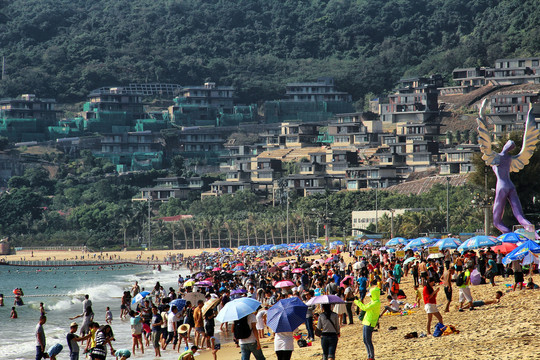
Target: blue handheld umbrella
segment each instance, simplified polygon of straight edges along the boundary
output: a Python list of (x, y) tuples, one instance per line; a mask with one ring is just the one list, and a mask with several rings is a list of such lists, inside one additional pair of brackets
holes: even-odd
[(170, 302), (170, 304), (171, 307), (175, 305), (179, 312), (180, 311), (184, 308), (186, 304), (186, 300), (184, 299), (176, 299)]
[(267, 315), (267, 324), (275, 333), (284, 332), (291, 332), (293, 331), (306, 321), (306, 315), (308, 307), (297, 297), (293, 297), (280, 300), (269, 309)]
[(142, 291), (135, 296), (132, 301), (132, 304), (134, 304), (141, 301), (147, 296), (151, 293), (147, 291)]
[(215, 318), (222, 323), (225, 322), (231, 322), (242, 318), (256, 311), (260, 307), (261, 303), (258, 301), (251, 298), (241, 298), (230, 301), (226, 304), (221, 310)]

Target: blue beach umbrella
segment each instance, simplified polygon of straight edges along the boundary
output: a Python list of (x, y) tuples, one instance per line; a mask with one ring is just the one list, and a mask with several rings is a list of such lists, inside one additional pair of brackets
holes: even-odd
[(147, 291), (142, 291), (135, 296), (132, 301), (132, 304), (134, 304), (141, 301), (147, 296), (151, 293)]
[(402, 237), (396, 237), (394, 238), (393, 238), (386, 243), (385, 246), (390, 247), (392, 247), (400, 245), (406, 245), (409, 241), (406, 239)]
[(180, 311), (184, 308), (186, 304), (186, 300), (184, 299), (175, 299), (170, 302), (170, 306), (176, 306), (178, 310), (179, 311)]
[(434, 246), (438, 246), (439, 250), (453, 249), (457, 249), (461, 244), (461, 240), (454, 238), (446, 238), (440, 240), (434, 244)]
[(342, 246), (345, 244), (342, 241), (338, 240), (333, 242), (332, 241), (331, 245), (336, 246)]
[(540, 246), (535, 242), (531, 240), (528, 240), (513, 250), (504, 257), (502, 261), (504, 265), (506, 265), (513, 261), (517, 260), (521, 260), (523, 264), (529, 264), (533, 262), (538, 262), (538, 259), (534, 258), (538, 256), (532, 254), (540, 254)]
[(306, 315), (308, 307), (297, 297), (293, 297), (280, 300), (267, 310), (267, 324), (275, 333), (284, 332), (291, 332), (293, 331), (306, 321)]
[(228, 248), (220, 248), (219, 251), (225, 253), (233, 253), (234, 251), (232, 249)]
[(405, 246), (403, 250), (407, 250), (416, 248), (429, 245), (434, 243), (438, 240), (427, 237), (421, 237), (412, 240)]
[(480, 235), (471, 238), (462, 243), (457, 249), (458, 251), (463, 252), (468, 250), (472, 250), (484, 247), (489, 247), (499, 245), (503, 242), (492, 236), (488, 236)]
[(524, 242), (528, 240), (530, 240), (522, 234), (514, 232), (510, 232), (501, 235), (496, 238), (502, 242), (513, 243)]
[(254, 312), (261, 306), (260, 302), (251, 298), (244, 298), (246, 297), (233, 300), (227, 303), (221, 310), (215, 318), (222, 323), (225, 322), (231, 322), (242, 318)]

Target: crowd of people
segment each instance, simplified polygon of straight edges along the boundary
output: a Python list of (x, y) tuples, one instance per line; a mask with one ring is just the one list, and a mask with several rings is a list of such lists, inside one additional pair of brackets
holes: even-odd
[[(108, 352), (123, 359), (152, 347), (155, 356), (160, 357), (162, 351), (175, 351), (182, 360), (192, 359), (196, 351), (210, 351), (216, 360), (221, 345), (215, 335), (216, 317), (227, 304), (236, 298), (251, 298), (261, 303), (257, 310), (237, 320), (220, 324), (221, 340), (231, 338), (240, 348), (242, 360), (248, 360), (252, 354), (258, 360), (265, 359), (261, 347), (261, 340), (269, 335), (274, 341), (274, 349), (278, 360), (289, 360), (295, 347), (295, 332), (271, 332), (267, 325), (267, 311), (280, 300), (296, 297), (309, 304), (314, 298), (333, 294), (332, 301), (308, 306), (305, 322), (306, 342), (312, 342), (319, 338), (324, 360), (335, 359), (342, 327), (353, 325), (357, 316), (363, 326), (363, 337), (368, 359), (375, 359), (373, 333), (379, 330), (382, 315), (402, 312), (402, 305), (410, 309), (423, 306), (427, 316), (426, 335), (432, 334), (432, 317), (442, 324), (443, 320), (437, 301), (441, 288), (446, 299), (443, 312), (449, 312), (454, 298), (454, 288), (458, 290), (458, 311), (471, 311), (478, 307), (499, 302), (504, 293), (497, 291), (494, 299), (474, 300), (469, 288), (474, 281), (495, 284), (495, 277), (513, 274), (515, 281), (514, 290), (523, 286), (524, 271), (518, 261), (503, 267), (501, 254), (489, 250), (469, 251), (463, 254), (449, 249), (430, 260), (427, 252), (407, 252), (405, 257), (399, 258), (388, 252), (365, 247), (359, 257), (353, 248), (348, 255), (340, 249), (331, 252), (314, 254), (310, 250), (280, 251), (257, 254), (224, 252), (206, 253), (183, 259), (183, 264), (191, 273), (189, 277), (178, 276), (178, 289), (171, 287), (167, 290), (159, 282), (149, 291), (144, 291), (136, 281), (130, 290), (124, 291), (120, 306), (120, 317), (130, 323), (132, 338), (132, 350), (115, 350), (112, 345), (114, 337), (110, 323), (100, 326), (94, 322), (91, 302), (87, 296), (83, 304), (83, 312), (72, 319), (83, 318), (79, 336), (76, 323), (71, 324), (68, 342), (71, 359), (78, 359), (79, 349), (78, 342), (86, 342), (85, 350), (92, 359), (105, 359)], [(43, 313), (36, 331), (37, 346), (36, 359), (41, 359), (46, 350), (41, 328), (47, 319)], [(412, 276), (415, 292), (407, 294), (400, 287), (404, 277)], [(380, 303), (382, 295), (388, 302), (387, 306)], [(531, 277), (527, 286), (534, 289)], [(288, 282), (286, 287), (279, 285), (284, 281)]]

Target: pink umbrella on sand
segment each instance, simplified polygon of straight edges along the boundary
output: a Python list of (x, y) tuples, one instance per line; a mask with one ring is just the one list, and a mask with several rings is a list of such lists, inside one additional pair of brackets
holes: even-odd
[(292, 282), (287, 280), (283, 280), (283, 281), (276, 282), (274, 286), (277, 288), (282, 288), (293, 287), (296, 285)]

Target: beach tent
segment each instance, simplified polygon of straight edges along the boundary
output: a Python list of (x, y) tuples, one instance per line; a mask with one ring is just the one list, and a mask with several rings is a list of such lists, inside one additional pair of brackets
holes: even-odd
[(528, 240), (519, 246), (504, 257), (502, 261), (504, 265), (506, 265), (513, 261), (517, 260), (521, 260), (523, 265), (533, 263), (538, 263), (538, 254), (540, 254), (540, 246), (535, 242), (531, 240)]

